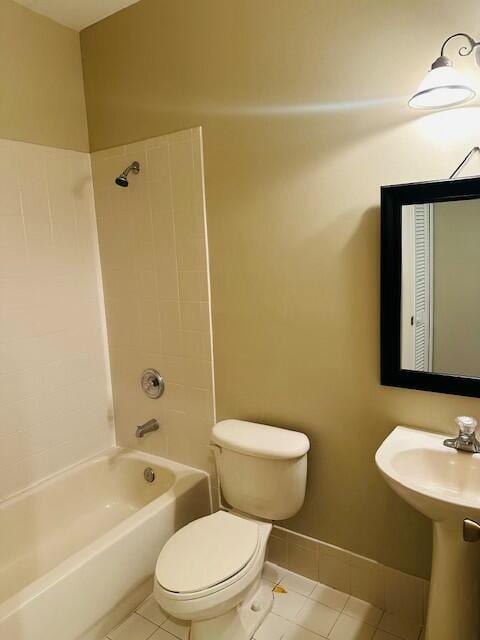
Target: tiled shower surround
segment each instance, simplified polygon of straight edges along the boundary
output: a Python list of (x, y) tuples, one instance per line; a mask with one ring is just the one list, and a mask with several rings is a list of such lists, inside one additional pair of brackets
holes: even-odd
[[(93, 197), (91, 159), (89, 154), (0, 139), (0, 500), (114, 444), (113, 408), (106, 339), (105, 306), (107, 311), (110, 354), (112, 368), (117, 444), (142, 448), (197, 467), (210, 470), (208, 440), (214, 417), (208, 274), (201, 131), (194, 129), (94, 154), (95, 202)], [(149, 400), (140, 389), (140, 372), (149, 366), (159, 369), (166, 379), (166, 394), (158, 401)], [(114, 185), (115, 178), (134, 158), (142, 164), (139, 176), (131, 175), (128, 190)], [(158, 418), (162, 429), (141, 441), (134, 437), (135, 426), (153, 417)], [(105, 294), (104, 303), (98, 246), (99, 237)]]
[(89, 154), (5, 140), (0, 140), (0, 500), (68, 466), (113, 444), (114, 436), (109, 376), (107, 364), (103, 298), (100, 274), (96, 225)]
[[(120, 445), (136, 447), (200, 468), (211, 470), (208, 445), (214, 414), (210, 316), (201, 130), (197, 128), (92, 154), (94, 185), (105, 296), (117, 438)], [(166, 381), (165, 395), (154, 401), (145, 396), (140, 387), (141, 371), (151, 367), (158, 369)], [(155, 417), (161, 424), (160, 431), (141, 440), (135, 439), (135, 426)], [(133, 161), (140, 162), (140, 174), (129, 174), (129, 188), (115, 185), (114, 179)]]

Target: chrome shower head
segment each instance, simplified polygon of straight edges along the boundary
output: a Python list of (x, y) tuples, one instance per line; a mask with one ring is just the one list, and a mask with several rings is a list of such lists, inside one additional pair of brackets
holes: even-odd
[(119, 186), (124, 187), (128, 187), (129, 183), (126, 177), (122, 176), (124, 175), (122, 174), (115, 179), (115, 183)]
[(136, 176), (140, 171), (140, 165), (138, 161), (134, 161), (115, 179), (115, 183), (119, 186), (124, 187), (128, 187), (129, 183), (127, 177), (130, 172), (133, 172)]

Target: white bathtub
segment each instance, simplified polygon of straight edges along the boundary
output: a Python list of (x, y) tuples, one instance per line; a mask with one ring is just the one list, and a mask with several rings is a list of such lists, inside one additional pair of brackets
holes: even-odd
[[(169, 537), (188, 522), (210, 512), (208, 475), (204, 472), (140, 452), (116, 448), (82, 463), (0, 504), (0, 640), (95, 640), (101, 637), (152, 590), (152, 576), (158, 554)], [(156, 477), (152, 484), (147, 483), (143, 474), (146, 467), (154, 469)]]

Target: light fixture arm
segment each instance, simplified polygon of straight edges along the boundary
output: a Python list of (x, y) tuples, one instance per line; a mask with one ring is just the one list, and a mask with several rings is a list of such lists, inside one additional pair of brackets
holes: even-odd
[(458, 54), (462, 57), (468, 56), (475, 51), (475, 55), (478, 66), (480, 66), (480, 41), (477, 41), (468, 34), (463, 32), (459, 32), (451, 35), (444, 41), (441, 47), (440, 56), (431, 64), (431, 68), (413, 96), (409, 101), (409, 106), (416, 109), (429, 109), (444, 108), (461, 105), (475, 98), (476, 92), (469, 82), (454, 68), (453, 61), (445, 53), (447, 45), (455, 38), (463, 38), (468, 43), (458, 49)]
[(460, 56), (464, 57), (470, 55), (476, 47), (480, 46), (480, 42), (475, 41), (471, 36), (463, 32), (459, 32), (452, 35), (447, 38), (442, 45), (440, 54), (443, 58), (446, 45), (453, 39), (457, 37), (461, 37), (465, 38), (468, 42), (470, 46), (464, 46), (460, 48), (458, 52)]

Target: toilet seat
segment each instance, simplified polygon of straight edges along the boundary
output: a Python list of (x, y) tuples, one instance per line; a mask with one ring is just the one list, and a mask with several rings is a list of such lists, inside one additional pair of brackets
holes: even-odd
[(197, 520), (185, 526), (172, 536), (160, 553), (156, 568), (156, 583), (168, 597), (181, 600), (203, 597), (226, 587), (242, 577), (256, 557), (261, 544), (260, 527), (258, 522), (221, 511)]

